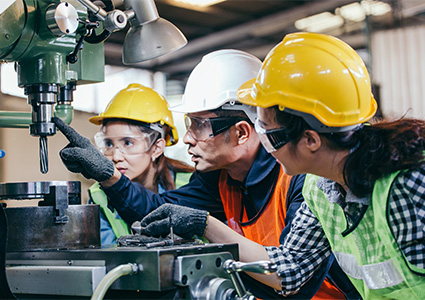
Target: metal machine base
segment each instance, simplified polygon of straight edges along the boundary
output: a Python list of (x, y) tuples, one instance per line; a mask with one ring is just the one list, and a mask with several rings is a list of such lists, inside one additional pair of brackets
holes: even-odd
[[(105, 299), (235, 299), (236, 294), (230, 276), (223, 267), (225, 260), (238, 260), (238, 244), (200, 244), (190, 240), (174, 240), (170, 243), (161, 242), (144, 244), (138, 243), (134, 235), (129, 237), (123, 247), (100, 247), (99, 205), (80, 205), (80, 184), (73, 182), (24, 182), (22, 183), (0, 183), (0, 200), (17, 199), (41, 199), (38, 207), (5, 208), (8, 221), (8, 243), (6, 257), (6, 276), (11, 292), (19, 299), (86, 299), (91, 297), (98, 287), (102, 292), (106, 291)], [(128, 270), (132, 271), (119, 274), (122, 270)], [(113, 277), (113, 282), (107, 282)]]
[(6, 268), (7, 277), (11, 290), (18, 299), (41, 297), (46, 299), (68, 297), (85, 299), (91, 296), (99, 283), (106, 274), (117, 266), (130, 263), (138, 265), (140, 271), (136, 274), (121, 277), (112, 284), (104, 299), (165, 299), (220, 299), (228, 299), (236, 294), (229, 276), (223, 269), (223, 262), (229, 259), (238, 259), (238, 244), (208, 244), (196, 245), (188, 244), (186, 245), (160, 247), (147, 249), (146, 247), (119, 247), (96, 249), (32, 251), (24, 252), (13, 252), (7, 253)]

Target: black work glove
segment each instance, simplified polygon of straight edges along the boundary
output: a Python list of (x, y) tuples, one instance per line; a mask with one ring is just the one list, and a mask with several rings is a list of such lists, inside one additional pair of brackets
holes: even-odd
[(109, 179), (114, 173), (114, 164), (101, 153), (91, 142), (88, 138), (82, 136), (75, 130), (60, 119), (54, 116), (53, 121), (57, 127), (64, 135), (68, 139), (70, 143), (59, 152), (60, 156), (64, 164), (69, 171), (76, 173), (80, 173), (88, 179), (94, 179), (100, 182)]
[(181, 237), (189, 239), (196, 235), (201, 238), (204, 235), (207, 224), (208, 211), (200, 210), (172, 204), (164, 204), (150, 213), (141, 220), (141, 234), (152, 236), (165, 236), (170, 233), (170, 226), (173, 226), (173, 232)]

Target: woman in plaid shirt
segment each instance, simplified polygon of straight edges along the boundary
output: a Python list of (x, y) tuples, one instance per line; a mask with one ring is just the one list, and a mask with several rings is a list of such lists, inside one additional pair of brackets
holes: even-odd
[(354, 50), (342, 41), (330, 36), (311, 33), (288, 34), (267, 56), (257, 78), (247, 82), (239, 90), (238, 96), (241, 102), (259, 107), (256, 129), (265, 148), (281, 162), (286, 173), (290, 175), (308, 173), (303, 190), (305, 201), (299, 210), (284, 244), (279, 247), (267, 247), (268, 254), (278, 266), (278, 273), (282, 280), (282, 294), (291, 294), (302, 286), (328, 255), (333, 252), (340, 265), (364, 299), (423, 299), (425, 290), (425, 174), (424, 162), (425, 140), (425, 122), (421, 120), (404, 119), (366, 124), (376, 113), (377, 105), (371, 91), (370, 79), (364, 63)]

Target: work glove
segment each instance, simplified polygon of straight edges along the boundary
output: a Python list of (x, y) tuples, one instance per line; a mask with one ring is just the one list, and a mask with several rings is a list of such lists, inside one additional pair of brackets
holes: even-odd
[(150, 213), (141, 220), (141, 234), (152, 236), (167, 236), (170, 232), (170, 227), (173, 226), (173, 232), (178, 235), (184, 238), (189, 239), (196, 235), (201, 238), (204, 235), (207, 224), (207, 218), (209, 213), (205, 211), (172, 204), (164, 204)]
[(60, 156), (64, 164), (69, 171), (76, 173), (80, 173), (88, 179), (94, 179), (97, 181), (101, 182), (111, 178), (114, 173), (114, 164), (101, 153), (91, 142), (88, 138), (82, 136), (75, 130), (60, 119), (54, 116), (53, 121), (57, 127), (64, 135), (70, 143), (59, 152)]

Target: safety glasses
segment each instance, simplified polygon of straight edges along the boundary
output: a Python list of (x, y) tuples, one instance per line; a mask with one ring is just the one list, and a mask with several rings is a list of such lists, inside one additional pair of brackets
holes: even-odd
[(113, 156), (116, 149), (117, 149), (124, 155), (135, 155), (144, 153), (148, 151), (152, 146), (159, 135), (160, 134), (154, 131), (151, 133), (141, 133), (140, 135), (122, 136), (110, 136), (106, 135), (102, 132), (98, 132), (94, 137), (95, 143), (98, 149), (106, 156)]
[(199, 141), (204, 141), (221, 133), (226, 131), (238, 122), (244, 120), (248, 120), (244, 118), (234, 117), (224, 117), (206, 118), (202, 118), (191, 116), (185, 115), (185, 125), (187, 131), (194, 140)]
[(255, 129), (258, 135), (260, 140), (266, 151), (270, 153), (275, 151), (287, 144), (291, 139), (288, 131), (285, 127), (274, 129), (267, 130), (262, 127), (258, 118), (257, 118), (255, 122)]

